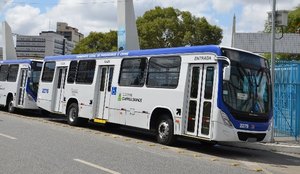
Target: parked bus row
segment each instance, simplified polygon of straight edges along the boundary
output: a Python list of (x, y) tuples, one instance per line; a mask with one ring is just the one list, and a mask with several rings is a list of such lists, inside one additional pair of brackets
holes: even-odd
[(269, 66), (267, 60), (258, 55), (242, 50), (210, 45), (212, 46), (199, 46), (129, 51), (56, 56), (45, 57), (43, 61), (31, 60), (16, 60), (0, 62), (0, 104), (6, 107), (9, 112), (13, 112), (14, 108), (31, 109), (42, 109), (52, 113), (62, 114), (66, 115), (69, 125), (79, 125), (89, 121), (100, 123), (112, 123), (150, 130), (156, 133), (157, 141), (162, 144), (171, 144), (177, 136), (185, 136), (208, 141), (270, 141), (272, 126), (271, 118), (272, 114), (271, 84)]

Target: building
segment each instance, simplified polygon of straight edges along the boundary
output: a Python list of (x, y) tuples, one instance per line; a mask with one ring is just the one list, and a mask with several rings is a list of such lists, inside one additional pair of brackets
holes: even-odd
[(75, 46), (75, 43), (64, 38), (65, 37), (53, 31), (44, 31), (39, 34), (39, 36), (33, 36), (17, 35), (16, 42), (16, 48), (17, 58), (44, 58), (45, 56), (62, 55), (67, 54), (71, 54), (71, 52)]
[(72, 41), (76, 43), (77, 43), (84, 38), (84, 35), (82, 33), (78, 32), (78, 29), (70, 26), (67, 25), (69, 24), (62, 22), (57, 22), (57, 27), (56, 32), (59, 34), (63, 35), (68, 41)]

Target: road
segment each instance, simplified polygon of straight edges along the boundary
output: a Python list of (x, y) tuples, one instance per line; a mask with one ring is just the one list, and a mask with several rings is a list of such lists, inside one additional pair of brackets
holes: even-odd
[(153, 135), (142, 131), (128, 128), (123, 128), (112, 130), (106, 127), (93, 124), (83, 127), (76, 127), (68, 126), (62, 117), (57, 116), (45, 117), (35, 114), (16, 114), (11, 114), (0, 110), (0, 173), (8, 174), (61, 173), (81, 173), (126, 174), (143, 173), (148, 174), (165, 173), (180, 174), (187, 173), (191, 174), (195, 173), (212, 174), (237, 174), (241, 173), (245, 174), (258, 173), (289, 173), (287, 174), (299, 173), (300, 167), (300, 155), (279, 153), (246, 149), (217, 145), (213, 147), (206, 146), (198, 142), (187, 140), (180, 140), (172, 147), (157, 144)]

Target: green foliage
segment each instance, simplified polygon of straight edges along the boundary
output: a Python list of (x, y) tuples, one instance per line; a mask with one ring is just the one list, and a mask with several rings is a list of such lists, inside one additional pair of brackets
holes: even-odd
[(116, 51), (117, 49), (117, 32), (115, 31), (111, 31), (106, 33), (98, 32), (90, 32), (90, 34), (79, 42), (75, 47), (73, 51), (72, 52), (73, 54), (86, 53), (105, 52)]
[(156, 7), (153, 9), (148, 11), (142, 16), (137, 19), (137, 27), (139, 36), (140, 46), (142, 49), (149, 48), (157, 48), (172, 47), (190, 45), (220, 44), (222, 39), (222, 29), (214, 25), (210, 25), (204, 17), (200, 18), (193, 16), (190, 12), (184, 11), (180, 11), (171, 7), (166, 8)]
[(300, 5), (294, 10), (290, 12), (289, 11), (288, 18), (288, 26), (285, 31), (287, 33), (300, 33)]

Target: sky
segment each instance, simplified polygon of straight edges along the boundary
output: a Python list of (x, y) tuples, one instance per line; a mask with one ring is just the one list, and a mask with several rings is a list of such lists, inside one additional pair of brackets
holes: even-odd
[[(42, 31), (56, 30), (56, 22), (66, 22), (71, 26), (76, 28), (87, 37), (91, 31), (100, 32), (107, 32), (110, 30), (117, 30), (117, 0), (0, 0), (0, 21), (7, 21), (11, 28), (13, 33), (24, 35), (38, 35)], [(236, 18), (236, 32), (259, 32), (264, 30), (265, 21), (267, 20), (267, 12), (272, 11), (272, 0), (133, 0), (136, 17), (141, 16), (147, 11), (157, 6), (166, 7), (172, 7), (184, 11), (188, 11), (197, 17), (204, 17), (208, 20), (210, 24), (219, 26), (223, 31), (223, 39), (221, 45), (230, 46), (231, 39), (233, 15), (235, 14)], [(292, 10), (300, 4), (300, 0), (277, 0), (276, 10)], [(0, 47), (3, 45), (2, 41), (2, 37), (0, 34)], [(0, 26), (0, 33), (2, 29)]]

